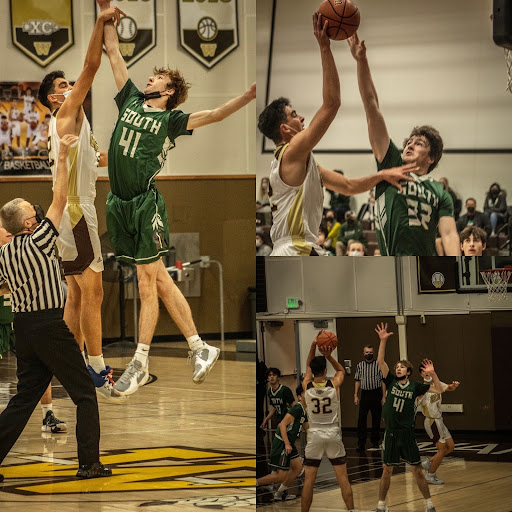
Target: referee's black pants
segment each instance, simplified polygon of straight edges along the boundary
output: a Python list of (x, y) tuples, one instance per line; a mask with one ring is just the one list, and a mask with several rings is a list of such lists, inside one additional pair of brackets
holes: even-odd
[(0, 464), (21, 434), (31, 415), (55, 374), (77, 407), (76, 431), (79, 465), (99, 463), (99, 446), (100, 432), (98, 408), (94, 384), (86, 367), (77, 343), (64, 321), (62, 308), (28, 313), (17, 313), (14, 318), (14, 328), (16, 339), (17, 373), (18, 380), (17, 393), (10, 401), (0, 416)]
[(378, 445), (380, 436), (380, 428), (382, 409), (382, 388), (378, 388), (373, 390), (362, 390), (359, 407), (358, 430), (358, 447), (363, 448), (365, 447), (367, 436), (367, 420), (368, 412), (371, 412), (372, 420), (372, 424), (371, 441), (372, 445)]

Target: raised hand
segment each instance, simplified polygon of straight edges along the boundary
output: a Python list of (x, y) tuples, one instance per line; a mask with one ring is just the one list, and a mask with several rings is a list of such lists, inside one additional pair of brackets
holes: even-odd
[(453, 381), (451, 385), (452, 387), (452, 391), (456, 389), (460, 384), (460, 382), (458, 381)]
[(350, 50), (354, 59), (358, 61), (366, 58), (366, 49), (364, 40), (362, 41), (359, 40), (357, 32), (352, 36), (350, 36), (347, 40)]
[(101, 11), (98, 18), (102, 19), (106, 22), (112, 21), (119, 26), (121, 15), (125, 16), (127, 15), (116, 6), (106, 9)]
[(314, 34), (317, 40), (320, 47), (324, 47), (326, 48), (330, 47), (330, 40), (327, 35), (327, 31), (328, 21), (322, 17), (323, 16), (316, 11), (313, 15), (313, 22)]
[(398, 189), (400, 193), (402, 189), (400, 182), (405, 180), (406, 181), (414, 181), (413, 177), (409, 176), (409, 173), (419, 170), (415, 163), (410, 163), (399, 167), (391, 168), (380, 171), (384, 179), (389, 183)]
[(247, 97), (251, 100), (252, 100), (256, 98), (256, 82), (254, 82), (246, 92)]
[(60, 145), (60, 154), (64, 155), (68, 155), (69, 154), (69, 150), (72, 145), (75, 144), (78, 139), (78, 136), (71, 134), (66, 134), (61, 138)]
[(319, 352), (324, 356), (327, 357), (331, 355), (334, 349), (335, 348), (330, 345), (325, 344), (320, 347), (318, 347)]
[(424, 359), (421, 364), (422, 367), (423, 365), (424, 372), (428, 374), (430, 376), (432, 376), (435, 372), (434, 366), (432, 361), (428, 359)]
[(382, 321), (380, 325), (380, 327), (378, 323), (374, 331), (378, 334), (378, 335), (381, 342), (383, 341), (387, 341), (387, 340), (390, 336), (394, 334), (393, 332), (387, 332), (388, 326), (387, 322), (385, 325)]

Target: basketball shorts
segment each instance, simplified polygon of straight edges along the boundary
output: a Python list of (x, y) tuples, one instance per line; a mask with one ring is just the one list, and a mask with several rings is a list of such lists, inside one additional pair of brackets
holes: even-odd
[(11, 138), (17, 137), (21, 136), (20, 122), (16, 123), (13, 122), (12, 124), (11, 131)]
[(318, 466), (325, 453), (333, 465), (340, 465), (346, 463), (346, 453), (342, 439), (341, 431), (339, 427), (331, 427), (327, 428), (309, 428), (307, 436), (307, 442), (305, 452), (305, 465)]
[(449, 431), (445, 425), (442, 418), (437, 419), (433, 419), (425, 417), (424, 421), (424, 425), (426, 433), (432, 441), (435, 446), (438, 442), (445, 443), (447, 439), (452, 437)]
[(146, 192), (126, 201), (121, 199), (110, 192), (107, 198), (106, 219), (110, 241), (115, 250), (116, 258), (121, 261), (134, 264), (148, 264), (159, 259), (168, 252), (169, 244), (169, 234), (168, 221), (165, 203), (163, 198), (155, 188), (151, 188)]
[(0, 146), (6, 145), (11, 146), (11, 137), (9, 131), (10, 130), (4, 131), (0, 130)]
[(73, 198), (69, 197), (67, 206), (64, 211), (59, 230), (59, 236), (57, 240), (57, 246), (64, 270), (65, 275), (75, 275), (80, 274), (89, 267), (96, 272), (102, 272), (104, 268), (101, 247), (98, 232), (98, 222), (93, 198)]
[(276, 437), (275, 436), (272, 445), (269, 463), (269, 466), (273, 469), (289, 470), (290, 464), (290, 460), (297, 458), (299, 454), (294, 444), (291, 444), (292, 450), (289, 455), (286, 454), (285, 445), (284, 441)]
[(398, 465), (403, 461), (411, 465), (419, 465), (421, 462), (419, 451), (414, 434), (414, 428), (409, 429), (397, 430), (386, 429), (382, 446), (383, 452), (383, 463), (389, 466), (392, 465)]
[(269, 256), (313, 256), (322, 254), (322, 250), (314, 243), (309, 243), (301, 239), (294, 242), (291, 237), (284, 237), (274, 242), (272, 252)]

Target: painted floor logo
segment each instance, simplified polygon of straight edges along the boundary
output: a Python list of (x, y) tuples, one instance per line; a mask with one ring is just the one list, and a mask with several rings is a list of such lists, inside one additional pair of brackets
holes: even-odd
[(251, 495), (233, 495), (211, 496), (199, 498), (154, 501), (141, 503), (139, 507), (152, 506), (181, 505), (193, 505), (199, 508), (205, 508), (211, 510), (224, 510), (229, 508), (244, 507), (256, 507), (256, 497), (253, 490)]
[[(246, 488), (255, 486), (255, 456), (251, 454), (214, 450), (205, 450), (177, 446), (106, 451), (102, 454), (101, 459), (104, 464), (112, 468), (113, 476), (108, 478), (85, 480), (77, 480), (75, 476), (78, 466), (75, 459), (49, 459), (45, 461), (43, 457), (38, 457), (41, 462), (11, 465), (1, 467), (5, 478), (2, 491), (17, 494), (30, 495), (90, 493), (99, 492), (120, 492), (201, 489)], [(15, 483), (9, 485), (9, 479), (16, 479)], [(26, 456), (33, 460), (35, 456)], [(17, 454), (17, 459), (24, 456)]]

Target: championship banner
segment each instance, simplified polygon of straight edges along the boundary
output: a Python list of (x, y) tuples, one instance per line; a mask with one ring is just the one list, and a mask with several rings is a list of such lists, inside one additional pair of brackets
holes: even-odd
[(451, 257), (447, 256), (441, 257), (417, 257), (418, 289), (418, 293), (444, 293), (457, 291), (457, 262), (456, 257)]
[(225, 0), (205, 2), (204, 0), (178, 0), (178, 11), (180, 38), (181, 46), (206, 67), (211, 69), (226, 56), (239, 46), (238, 33), (238, 23), (237, 0)]
[(51, 62), (74, 44), (73, 33), (73, 23), (72, 0), (10, 0), (11, 28), (12, 43), (41, 66), (45, 67)]
[[(122, 17), (117, 29), (120, 51), (125, 61), (128, 68), (140, 59), (156, 46), (156, 0), (131, 0), (127, 1), (119, 0), (112, 0), (110, 4), (112, 7), (116, 6), (127, 15)], [(96, 1), (93, 0), (96, 7), (96, 18), (101, 10)]]

